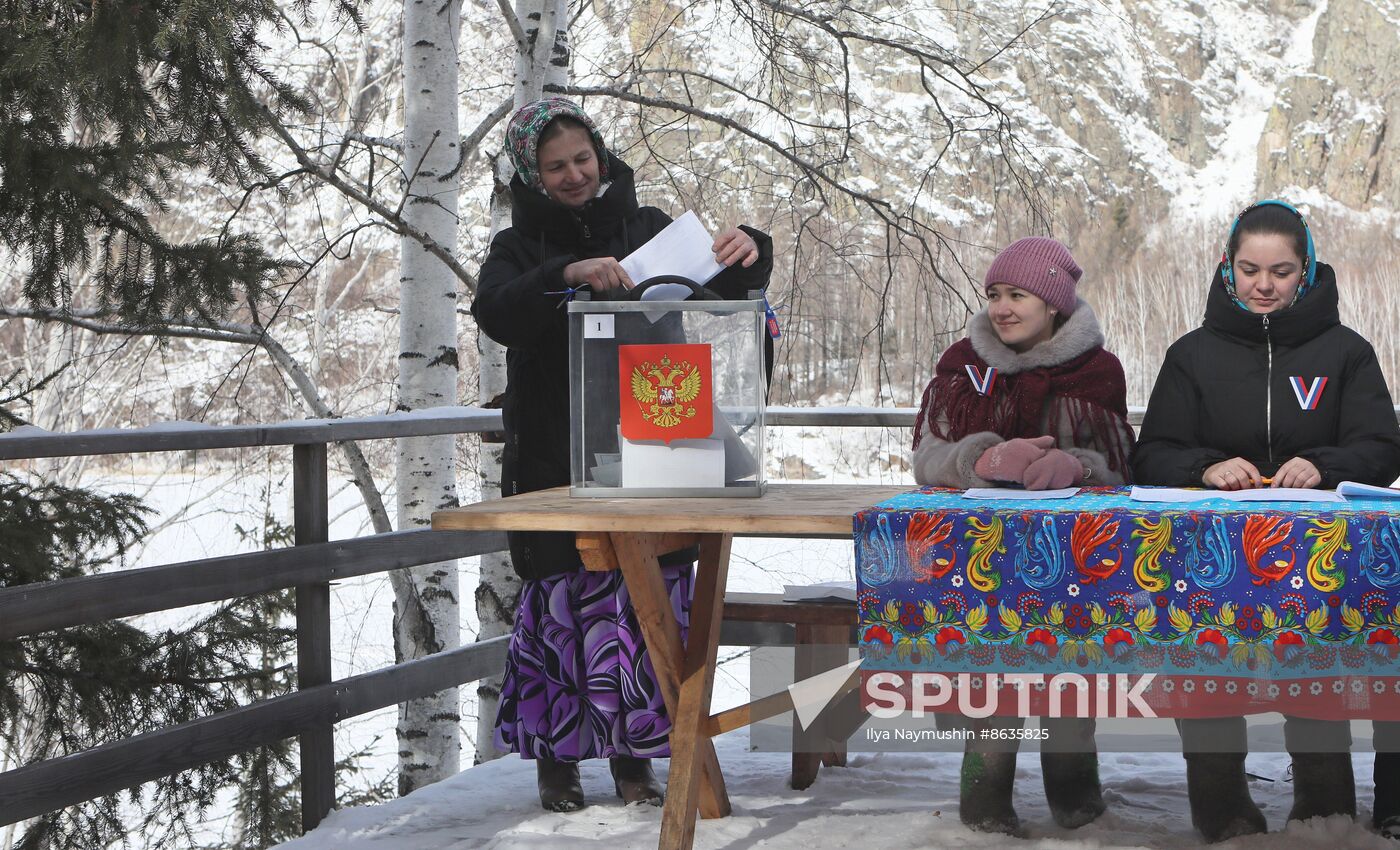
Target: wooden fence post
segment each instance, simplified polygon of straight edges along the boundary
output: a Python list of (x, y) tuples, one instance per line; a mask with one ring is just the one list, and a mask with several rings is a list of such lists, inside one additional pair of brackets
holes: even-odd
[[(299, 690), (331, 682), (330, 582), (318, 582), (296, 587), (296, 610), (298, 657), (297, 677)], [(294, 445), (294, 514), (295, 544), (299, 546), (327, 542), (329, 529), (327, 457), (327, 444), (319, 443)], [(332, 718), (299, 735), (300, 751), (303, 831), (314, 829), (331, 810), (335, 799), (335, 762)]]

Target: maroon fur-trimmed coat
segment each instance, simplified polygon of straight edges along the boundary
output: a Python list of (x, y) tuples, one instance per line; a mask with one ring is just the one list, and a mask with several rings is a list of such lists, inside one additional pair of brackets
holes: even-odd
[[(1092, 309), (1081, 299), (1072, 315), (1057, 329), (1053, 337), (1022, 353), (1011, 350), (998, 339), (985, 309), (970, 320), (968, 337), (951, 346), (940, 359), (934, 377), (925, 390), (915, 428), (913, 460), (915, 477), (919, 484), (966, 488), (992, 485), (975, 474), (974, 465), (985, 450), (1007, 439), (1052, 435), (1058, 447), (1079, 459), (1091, 473), (1085, 484), (1102, 486), (1126, 483), (1129, 477), (1128, 459), (1135, 439), (1126, 417), (1126, 391), (1123, 370), (1117, 358), (1103, 348), (1103, 336)], [(989, 397), (978, 394), (965, 367), (971, 364), (983, 375), (989, 366), (999, 370)]]

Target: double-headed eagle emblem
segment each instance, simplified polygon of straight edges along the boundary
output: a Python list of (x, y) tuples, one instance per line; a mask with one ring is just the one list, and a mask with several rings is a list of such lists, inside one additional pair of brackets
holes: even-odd
[(631, 391), (640, 408), (644, 420), (657, 427), (670, 428), (696, 416), (698, 408), (693, 404), (703, 389), (701, 368), (685, 359), (675, 364), (668, 355), (663, 355), (657, 363), (646, 361), (634, 367), (631, 373)]

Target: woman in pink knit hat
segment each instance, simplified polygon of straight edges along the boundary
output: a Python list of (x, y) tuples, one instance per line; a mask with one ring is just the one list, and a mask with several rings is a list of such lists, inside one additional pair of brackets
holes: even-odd
[[(1104, 338), (1093, 311), (1074, 291), (1083, 272), (1064, 245), (1050, 238), (1032, 237), (1015, 241), (995, 258), (984, 279), (987, 308), (970, 318), (968, 336), (945, 350), (923, 395), (915, 427), (913, 465), (918, 484), (964, 488), (1009, 485), (1033, 489), (1125, 484), (1134, 436), (1127, 420), (1125, 378), (1119, 359), (1103, 348)], [(1093, 718), (1044, 718), (1047, 735), (1041, 757), (1045, 791), (1055, 822), (1072, 829), (1096, 819), (1105, 807), (1099, 785)], [(1011, 801), (1018, 739), (1012, 734), (969, 737), (962, 770), (960, 817), (971, 828), (1017, 834), (1021, 827)], [(1023, 718), (992, 718), (976, 721), (979, 727), (1021, 727)]]

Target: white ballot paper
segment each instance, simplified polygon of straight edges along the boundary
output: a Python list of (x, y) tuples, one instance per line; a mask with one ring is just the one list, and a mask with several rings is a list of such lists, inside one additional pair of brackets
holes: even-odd
[[(687, 211), (641, 247), (619, 262), (634, 284), (640, 284), (651, 278), (663, 275), (679, 275), (703, 286), (726, 267), (716, 261), (712, 248), (714, 241), (693, 211)], [(642, 296), (642, 300), (683, 300), (692, 294), (687, 287), (677, 284), (663, 284), (648, 289)]]
[(1028, 490), (1013, 488), (974, 488), (966, 490), (961, 496), (966, 499), (989, 500), (1054, 500), (1071, 498), (1080, 492), (1080, 488), (1076, 487), (1048, 490)]
[(1217, 497), (1241, 502), (1256, 501), (1278, 501), (1324, 503), (1345, 502), (1345, 498), (1333, 491), (1299, 488), (1254, 488), (1237, 491), (1219, 493)]
[(1322, 503), (1345, 502), (1344, 498), (1336, 492), (1301, 488), (1252, 488), (1236, 491), (1222, 491), (1203, 489), (1160, 488), (1135, 487), (1131, 491), (1130, 498), (1135, 501), (1167, 503), (1187, 503), (1218, 499), (1239, 502), (1262, 501)]

